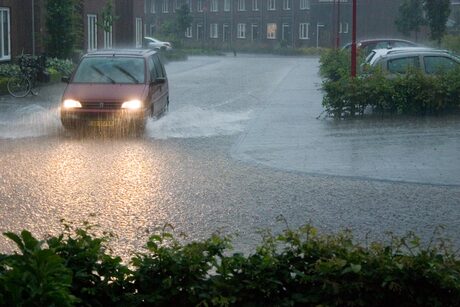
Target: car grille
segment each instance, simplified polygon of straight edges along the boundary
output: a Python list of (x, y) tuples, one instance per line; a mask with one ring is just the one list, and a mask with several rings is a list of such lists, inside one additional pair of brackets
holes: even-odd
[(87, 109), (108, 109), (106, 110), (120, 109), (121, 107), (121, 103), (117, 102), (82, 102), (82, 108)]

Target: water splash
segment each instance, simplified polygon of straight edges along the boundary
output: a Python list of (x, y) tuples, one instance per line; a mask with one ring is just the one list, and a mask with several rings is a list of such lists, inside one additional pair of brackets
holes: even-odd
[(0, 113), (0, 139), (15, 139), (33, 137), (38, 137), (46, 135), (58, 134), (62, 129), (59, 117), (59, 108), (53, 109), (48, 109), (36, 104), (32, 104), (14, 110), (10, 112), (4, 112)]
[(156, 139), (183, 138), (188, 138), (207, 137), (223, 135), (232, 135), (243, 131), (244, 127), (244, 122), (250, 119), (250, 111), (227, 113), (221, 112), (214, 110), (201, 108), (193, 106), (188, 106), (170, 112), (165, 116), (157, 120), (150, 120), (147, 125), (146, 136)]

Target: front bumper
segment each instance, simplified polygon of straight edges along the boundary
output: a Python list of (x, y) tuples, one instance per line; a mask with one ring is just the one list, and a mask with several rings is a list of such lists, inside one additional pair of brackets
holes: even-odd
[(144, 110), (126, 110), (122, 109), (114, 110), (99, 110), (77, 109), (61, 109), (61, 122), (66, 129), (75, 129), (93, 127), (107, 128), (132, 127), (144, 128), (147, 120), (147, 112)]

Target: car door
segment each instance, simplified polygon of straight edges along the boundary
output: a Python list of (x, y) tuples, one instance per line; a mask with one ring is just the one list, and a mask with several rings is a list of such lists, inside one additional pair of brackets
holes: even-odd
[(167, 77), (165, 69), (163, 64), (158, 55), (159, 54), (154, 54), (153, 57), (154, 66), (157, 74), (157, 79), (161, 79), (165, 81), (156, 84), (159, 88), (159, 92), (158, 96), (160, 108), (160, 110), (164, 110), (167, 107), (169, 98), (169, 86)]
[(450, 58), (446, 56), (440, 55), (427, 55), (423, 57), (423, 61), (426, 75), (427, 74), (434, 74), (448, 72), (458, 67), (459, 63), (453, 59)]
[(151, 115), (157, 115), (163, 108), (161, 99), (162, 95), (162, 86), (155, 81), (159, 79), (160, 74), (155, 64), (153, 56), (148, 57), (148, 66), (150, 74), (149, 91), (149, 98), (151, 106)]

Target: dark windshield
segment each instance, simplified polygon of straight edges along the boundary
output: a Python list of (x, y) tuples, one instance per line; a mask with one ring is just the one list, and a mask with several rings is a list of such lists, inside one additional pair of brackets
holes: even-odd
[(144, 83), (145, 79), (145, 70), (144, 59), (140, 58), (123, 57), (89, 57), (83, 59), (76, 72), (74, 77), (73, 82), (78, 83), (86, 83), (117, 84), (115, 83), (133, 84)]

